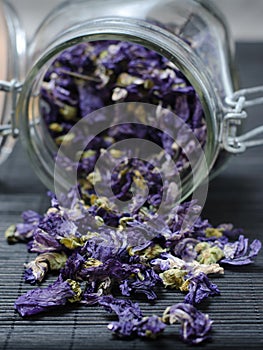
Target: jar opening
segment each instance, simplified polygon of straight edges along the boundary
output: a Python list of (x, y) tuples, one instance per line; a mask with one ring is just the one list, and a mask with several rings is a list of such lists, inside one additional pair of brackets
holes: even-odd
[[(31, 126), (22, 123), (27, 147), (34, 148), (33, 157), (41, 157), (41, 173), (46, 172), (53, 177), (54, 165), (50, 167), (60, 143), (73, 143), (83, 137), (70, 132), (71, 127), (81, 119), (94, 111), (110, 105), (128, 103), (139, 103), (138, 112), (134, 106), (134, 113), (138, 115), (139, 126), (132, 125), (121, 118), (112, 126), (98, 135), (93, 135), (96, 140), (91, 147), (82, 149), (80, 159), (79, 182), (86, 195), (96, 180), (90, 178), (91, 168), (101, 151), (124, 138), (135, 139), (139, 134), (147, 136), (148, 140), (157, 142), (171, 159), (176, 159), (180, 174), (180, 180), (183, 185), (183, 199), (193, 191), (193, 177), (187, 162), (187, 153), (195, 151), (196, 145), (184, 135), (177, 136), (183, 138), (187, 152), (181, 150), (176, 141), (169, 137), (169, 112), (175, 113), (189, 128), (208, 158), (215, 155), (211, 150), (214, 146), (211, 142), (211, 130), (217, 126), (211, 116), (211, 105), (207, 105), (207, 90), (203, 89), (204, 80), (197, 81), (195, 66), (186, 68), (189, 58), (187, 54), (182, 61), (179, 49), (184, 50), (180, 45), (165, 50), (163, 46), (157, 46), (156, 42), (144, 40), (135, 36), (123, 36), (119, 33), (97, 34), (75, 38), (57, 46), (36, 64), (31, 74), (24, 87), (27, 97), (27, 104), (23, 103)], [(154, 105), (166, 113), (165, 118), (156, 124), (156, 120), (148, 120), (147, 126), (140, 121), (146, 116), (141, 103)], [(201, 183), (205, 171), (196, 160), (197, 186)], [(127, 162), (123, 161), (114, 169), (125, 174)], [(116, 158), (120, 151), (111, 148), (111, 158)], [(119, 179), (123, 187), (127, 177)], [(140, 180), (133, 176), (132, 180), (139, 184)], [(179, 51), (179, 55), (173, 55), (172, 50)], [(128, 191), (127, 196), (132, 193), (131, 186)], [(143, 161), (140, 167), (146, 169)], [(96, 116), (102, 119), (106, 116)], [(154, 155), (150, 157), (153, 163)], [(213, 163), (209, 160), (209, 166)], [(127, 108), (132, 108), (130, 104)]]

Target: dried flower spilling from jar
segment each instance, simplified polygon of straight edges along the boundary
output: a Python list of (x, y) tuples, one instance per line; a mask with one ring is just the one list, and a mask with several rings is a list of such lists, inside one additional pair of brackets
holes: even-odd
[[(16, 310), (23, 316), (28, 316), (70, 303), (80, 303), (87, 306), (95, 304), (116, 315), (116, 319), (107, 326), (118, 337), (127, 338), (132, 337), (155, 338), (169, 326), (177, 323), (181, 325), (180, 333), (183, 340), (191, 344), (197, 344), (208, 338), (212, 323), (208, 316), (197, 309), (197, 305), (205, 299), (220, 294), (219, 288), (210, 280), (209, 275), (223, 274), (225, 265), (242, 265), (251, 263), (261, 249), (261, 244), (257, 239), (250, 243), (241, 231), (227, 224), (214, 227), (207, 221), (200, 218), (201, 208), (195, 200), (182, 203), (170, 202), (169, 212), (158, 213), (165, 186), (172, 192), (171, 183), (175, 174), (184, 172), (189, 166), (183, 150), (178, 149), (172, 138), (163, 131), (169, 128), (169, 119), (160, 119), (158, 125), (144, 127), (129, 123), (117, 124), (94, 137), (88, 148), (83, 151), (78, 167), (78, 184), (65, 196), (63, 204), (51, 193), (51, 206), (43, 216), (30, 210), (23, 214), (23, 223), (11, 226), (5, 233), (9, 243), (26, 242), (30, 251), (39, 255), (26, 265), (25, 280), (32, 284), (41, 283), (51, 271), (57, 271), (57, 280), (47, 288), (36, 288), (19, 297), (15, 304)], [(66, 140), (73, 143), (84, 135), (70, 134), (74, 124), (97, 109), (119, 102), (141, 101), (161, 106), (176, 113), (190, 128), (203, 148), (206, 138), (206, 127), (203, 110), (196, 92), (181, 72), (165, 58), (150, 50), (133, 43), (103, 41), (77, 45), (59, 55), (46, 74), (41, 92), (43, 117), (53, 140), (59, 145)], [(156, 142), (163, 150), (157, 157), (151, 156), (151, 163), (135, 158), (128, 159), (128, 153), (123, 154), (113, 149), (109, 153), (109, 158), (118, 159), (111, 181), (114, 196), (124, 202), (133, 197), (132, 205), (124, 212), (117, 210), (110, 197), (97, 197), (94, 189), (96, 178), (90, 176), (98, 160), (105, 150), (120, 140), (138, 138)], [(182, 302), (173, 305), (164, 310), (162, 315), (143, 315), (135, 297), (143, 297), (151, 302), (157, 299), (160, 287), (181, 291), (184, 295)], [(176, 170), (170, 174), (170, 184), (163, 184), (158, 161), (167, 154), (176, 163)], [(147, 182), (149, 190), (143, 203), (139, 195), (134, 195), (134, 186), (142, 193)], [(138, 112), (138, 117), (143, 117), (143, 113)], [(69, 162), (68, 167), (77, 166)], [(103, 179), (104, 174), (100, 172), (99, 177)]]
[[(98, 221), (83, 202), (72, 200), (72, 208), (64, 208), (52, 197), (52, 205), (43, 216), (31, 211), (25, 212), (23, 216), (24, 222), (11, 227), (6, 233), (9, 243), (27, 242), (30, 253), (38, 253), (37, 257), (26, 265), (25, 280), (31, 284), (40, 283), (52, 271), (58, 271), (58, 279), (47, 288), (36, 288), (19, 297), (15, 304), (16, 310), (23, 316), (28, 316), (70, 303), (80, 303), (84, 305), (96, 305), (104, 307), (106, 311), (115, 313), (118, 319), (107, 326), (116, 336), (124, 338), (136, 336), (154, 338), (164, 331), (167, 326), (177, 323), (181, 324), (181, 335), (183, 340), (192, 344), (200, 343), (208, 337), (212, 322), (208, 315), (197, 310), (196, 306), (205, 299), (221, 294), (218, 287), (210, 281), (209, 275), (223, 274), (225, 265), (242, 265), (251, 263), (261, 249), (261, 244), (257, 239), (250, 243), (239, 230), (233, 229), (232, 225), (222, 225), (215, 228), (206, 220), (198, 219), (194, 225), (183, 232), (180, 231), (180, 224), (189, 213), (197, 213), (200, 209), (196, 203), (188, 202), (175, 207), (167, 218), (142, 222), (132, 218), (130, 222), (121, 222), (116, 229), (103, 224), (98, 225)], [(184, 293), (182, 301), (164, 310), (162, 315), (150, 315), (143, 315), (138, 304), (132, 300), (143, 296), (151, 302), (158, 298), (158, 285)], [(156, 236), (143, 244), (137, 244), (141, 237), (145, 238), (150, 231)], [(122, 225), (127, 225), (124, 231)]]

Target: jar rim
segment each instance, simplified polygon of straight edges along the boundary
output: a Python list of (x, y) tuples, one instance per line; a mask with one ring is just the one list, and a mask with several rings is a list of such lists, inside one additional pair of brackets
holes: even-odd
[[(201, 102), (205, 115), (207, 125), (208, 135), (204, 152), (208, 168), (200, 170), (194, 182), (194, 185), (189, 183), (181, 200), (186, 199), (193, 191), (197, 190), (198, 186), (205, 181), (215, 162), (220, 149), (219, 136), (219, 127), (216, 116), (219, 114), (220, 108), (219, 107), (220, 103), (219, 98), (215, 92), (205, 67), (201, 60), (182, 39), (166, 30), (144, 20), (116, 17), (105, 17), (87, 21), (74, 26), (64, 33), (52, 43), (52, 46), (47, 49), (35, 63), (28, 74), (22, 89), (16, 110), (22, 136), (22, 141), (26, 148), (33, 163), (36, 167), (36, 172), (45, 184), (50, 188), (54, 187), (53, 179), (54, 171), (46, 167), (43, 175), (43, 161), (40, 163), (38, 151), (32, 141), (30, 135), (29, 118), (27, 117), (30, 104), (30, 97), (33, 85), (39, 81), (51, 63), (58, 54), (66, 49), (79, 43), (92, 41), (105, 40), (110, 40), (127, 41), (136, 43), (155, 51), (176, 65), (189, 81), (196, 91)], [(44, 173), (48, 172), (48, 176)]]

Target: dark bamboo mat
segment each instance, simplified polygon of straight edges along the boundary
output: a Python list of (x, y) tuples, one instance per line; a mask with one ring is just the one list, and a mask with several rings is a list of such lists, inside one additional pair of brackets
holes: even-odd
[[(29, 209), (43, 211), (47, 205), (45, 190), (34, 174), (19, 143), (12, 156), (0, 170), (0, 326), (0, 341), (1, 349), (9, 350), (26, 349), (59, 349), (63, 350), (106, 349), (183, 349), (190, 348), (179, 340), (177, 327), (165, 331), (165, 335), (157, 341), (134, 340), (130, 341), (114, 340), (106, 327), (112, 317), (105, 314), (104, 310), (94, 307), (72, 306), (24, 320), (13, 310), (13, 304), (17, 297), (32, 287), (23, 283), (23, 264), (33, 257), (27, 253), (25, 245), (7, 246), (3, 234), (5, 229), (11, 224), (19, 221), (21, 211)], [(213, 279), (218, 285), (221, 291), (221, 296), (210, 299), (202, 305), (202, 310), (209, 313), (214, 322), (212, 340), (201, 346), (207, 349), (239, 348), (263, 348), (263, 283), (262, 279), (263, 265), (263, 253), (261, 252), (255, 264), (246, 267), (226, 269), (225, 276)], [(210, 184), (209, 194), (204, 213), (213, 223), (232, 222), (239, 227), (244, 227), (248, 236), (263, 239), (263, 148), (248, 151), (240, 156), (233, 158), (227, 169)], [(237, 48), (237, 61), (242, 87), (263, 84), (263, 43), (261, 44), (239, 44)], [(182, 293), (165, 291), (160, 293), (160, 299), (151, 306), (141, 301), (142, 310), (149, 315), (153, 313), (161, 314), (166, 307), (183, 299)], [(249, 125), (263, 124), (263, 107), (253, 109)]]

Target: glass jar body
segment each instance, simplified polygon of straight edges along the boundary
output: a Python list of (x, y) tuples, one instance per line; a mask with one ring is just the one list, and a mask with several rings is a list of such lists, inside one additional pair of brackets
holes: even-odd
[[(28, 48), (28, 74), (23, 86), (17, 109), (17, 118), (20, 124), (21, 137), (39, 176), (48, 187), (52, 188), (54, 172), (54, 155), (55, 149), (49, 138), (44, 124), (41, 120), (41, 113), (39, 99), (43, 77), (54, 58), (65, 49), (82, 42), (101, 40), (118, 40), (138, 43), (163, 55), (177, 66), (187, 78), (198, 93), (205, 114), (207, 126), (207, 137), (205, 149), (205, 154), (209, 172), (213, 171), (227, 158), (223, 156), (221, 141), (224, 111), (224, 98), (233, 92), (232, 55), (232, 43), (223, 19), (206, 1), (179, 0), (121, 1), (109, 0), (106, 4), (102, 1), (87, 1), (80, 0), (72, 2), (65, 2), (55, 9), (41, 24)], [(203, 169), (199, 169), (195, 186), (199, 185), (207, 175)], [(194, 191), (193, 183), (185, 184), (184, 198)]]

